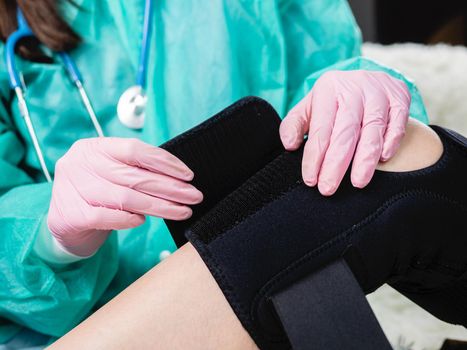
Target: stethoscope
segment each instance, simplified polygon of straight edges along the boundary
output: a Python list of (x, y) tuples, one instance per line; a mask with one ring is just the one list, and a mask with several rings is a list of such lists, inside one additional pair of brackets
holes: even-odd
[[(136, 84), (125, 91), (120, 98), (117, 107), (117, 114), (120, 121), (123, 125), (133, 129), (139, 129), (143, 127), (145, 118), (145, 109), (147, 98), (145, 93), (146, 79), (147, 63), (151, 31), (152, 7), (152, 0), (146, 0), (144, 18), (142, 44)], [(17, 96), (19, 111), (24, 120), (42, 171), (47, 181), (51, 182), (52, 178), (46, 166), (45, 160), (33, 125), (31, 119), (25, 96), (26, 87), (16, 66), (15, 59), (15, 47), (22, 38), (35, 36), (19, 8), (17, 8), (17, 15), (18, 29), (9, 36), (6, 41), (5, 54), (5, 59), (9, 77), (10, 86)], [(69, 54), (65, 52), (59, 52), (58, 54), (71, 80), (79, 92), (80, 98), (99, 137), (104, 137), (103, 131), (87, 93), (84, 87), (82, 76), (79, 70)]]

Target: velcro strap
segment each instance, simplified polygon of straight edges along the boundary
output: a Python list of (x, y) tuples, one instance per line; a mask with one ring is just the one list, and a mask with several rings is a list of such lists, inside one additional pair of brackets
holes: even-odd
[(285, 330), (294, 350), (308, 349), (325, 350), (354, 350), (391, 350), (392, 348), (384, 334), (361, 288), (344, 260), (338, 260), (331, 264), (299, 281), (272, 297), (272, 302)]
[(183, 161), (195, 174), (192, 184), (202, 192), (204, 196), (203, 202), (192, 207), (194, 213), (190, 219), (182, 221), (165, 220), (168, 228), (178, 247), (186, 243), (185, 230), (190, 227), (222, 199), (233, 191), (259, 170), (275, 158), (283, 149), (279, 136), (280, 119), (273, 107), (263, 100), (255, 97), (247, 97), (234, 104), (197, 126), (160, 146)]

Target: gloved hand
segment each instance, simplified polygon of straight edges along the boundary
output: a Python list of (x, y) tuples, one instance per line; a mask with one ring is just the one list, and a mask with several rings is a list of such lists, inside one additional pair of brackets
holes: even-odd
[(409, 115), (411, 96), (405, 83), (385, 73), (359, 70), (357, 71), (331, 71), (324, 74), (318, 79), (311, 92), (291, 110), (281, 124), (280, 131), (281, 140), (287, 150), (296, 150), (303, 141), (304, 135), (308, 133), (302, 164), (302, 174), (305, 184), (312, 186), (318, 185), (319, 191), (324, 195), (334, 194), (353, 158), (351, 177), (352, 185), (361, 189), (369, 183), (379, 161), (386, 161), (394, 155), (404, 134)]
[(91, 138), (77, 141), (63, 157), (57, 162), (48, 219), (49, 230), (64, 249), (78, 256), (90, 256), (102, 245), (112, 229), (123, 229), (135, 227), (143, 223), (146, 215), (176, 220), (183, 220), (192, 216), (192, 211), (187, 205), (200, 203), (203, 198), (202, 193), (186, 182), (191, 180), (195, 174), (181, 161), (163, 149), (146, 144), (136, 139), (112, 138)]

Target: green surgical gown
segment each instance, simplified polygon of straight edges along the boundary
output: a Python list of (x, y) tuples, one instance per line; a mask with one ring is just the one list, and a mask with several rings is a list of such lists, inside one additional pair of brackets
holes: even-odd
[[(67, 3), (62, 5), (65, 18), (83, 38), (83, 44), (70, 53), (83, 74), (84, 83), (106, 135), (121, 137), (137, 137), (153, 145), (158, 145), (200, 122), (243, 96), (256, 95), (268, 100), (282, 116), (309, 91), (323, 72), (334, 69), (345, 70), (363, 69), (385, 71), (406, 81), (412, 94), (411, 116), (427, 123), (427, 118), (422, 100), (415, 86), (397, 72), (360, 56), (361, 36), (346, 0), (155, 0), (153, 28), (148, 70), (148, 98), (147, 117), (144, 129), (136, 131), (125, 128), (116, 118), (116, 103), (124, 90), (134, 84), (141, 43), (144, 8), (144, 0), (77, 0), (80, 10)], [(39, 257), (34, 248), (35, 240), (41, 230), (47, 229), (45, 223), (52, 186), (44, 182), (37, 160), (14, 96), (9, 87), (7, 71), (4, 62), (0, 63), (0, 343), (23, 327), (54, 336), (61, 336), (83, 319), (96, 305), (100, 305), (159, 262), (162, 250), (172, 251), (176, 248), (162, 220), (150, 217), (142, 227), (113, 233), (101, 249), (91, 258), (71, 263), (53, 264)], [(51, 64), (34, 63), (16, 58), (27, 87), (27, 98), (32, 118), (49, 170), (53, 172), (54, 164), (76, 140), (95, 136), (95, 132), (76, 91), (59, 61)], [(4, 46), (0, 43), (0, 56), (4, 56)]]

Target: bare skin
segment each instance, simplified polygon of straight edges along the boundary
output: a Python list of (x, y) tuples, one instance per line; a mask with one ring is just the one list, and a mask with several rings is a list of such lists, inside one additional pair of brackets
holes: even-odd
[(388, 161), (384, 163), (379, 162), (377, 169), (384, 171), (401, 172), (421, 169), (429, 166), (433, 164), (441, 157), (443, 150), (442, 142), (433, 130), (417, 120), (410, 118), (407, 126), (406, 133), (396, 154)]
[[(208, 350), (212, 349), (239, 350), (257, 349), (256, 345), (243, 328), (209, 271), (192, 245), (188, 243), (167, 259), (153, 268), (107, 304), (51, 346), (49, 349), (159, 349), (182, 350), (191, 349)], [(441, 141), (431, 129), (410, 118), (407, 131), (397, 154), (389, 162), (379, 164), (378, 169), (384, 171), (407, 171), (420, 169), (434, 164), (442, 154), (443, 150)]]
[(177, 350), (198, 349), (208, 350), (221, 349), (256, 349), (255, 345), (236, 317), (207, 268), (191, 244), (186, 244), (171, 256), (156, 266), (81, 324), (50, 347), (50, 349), (169, 349)]

